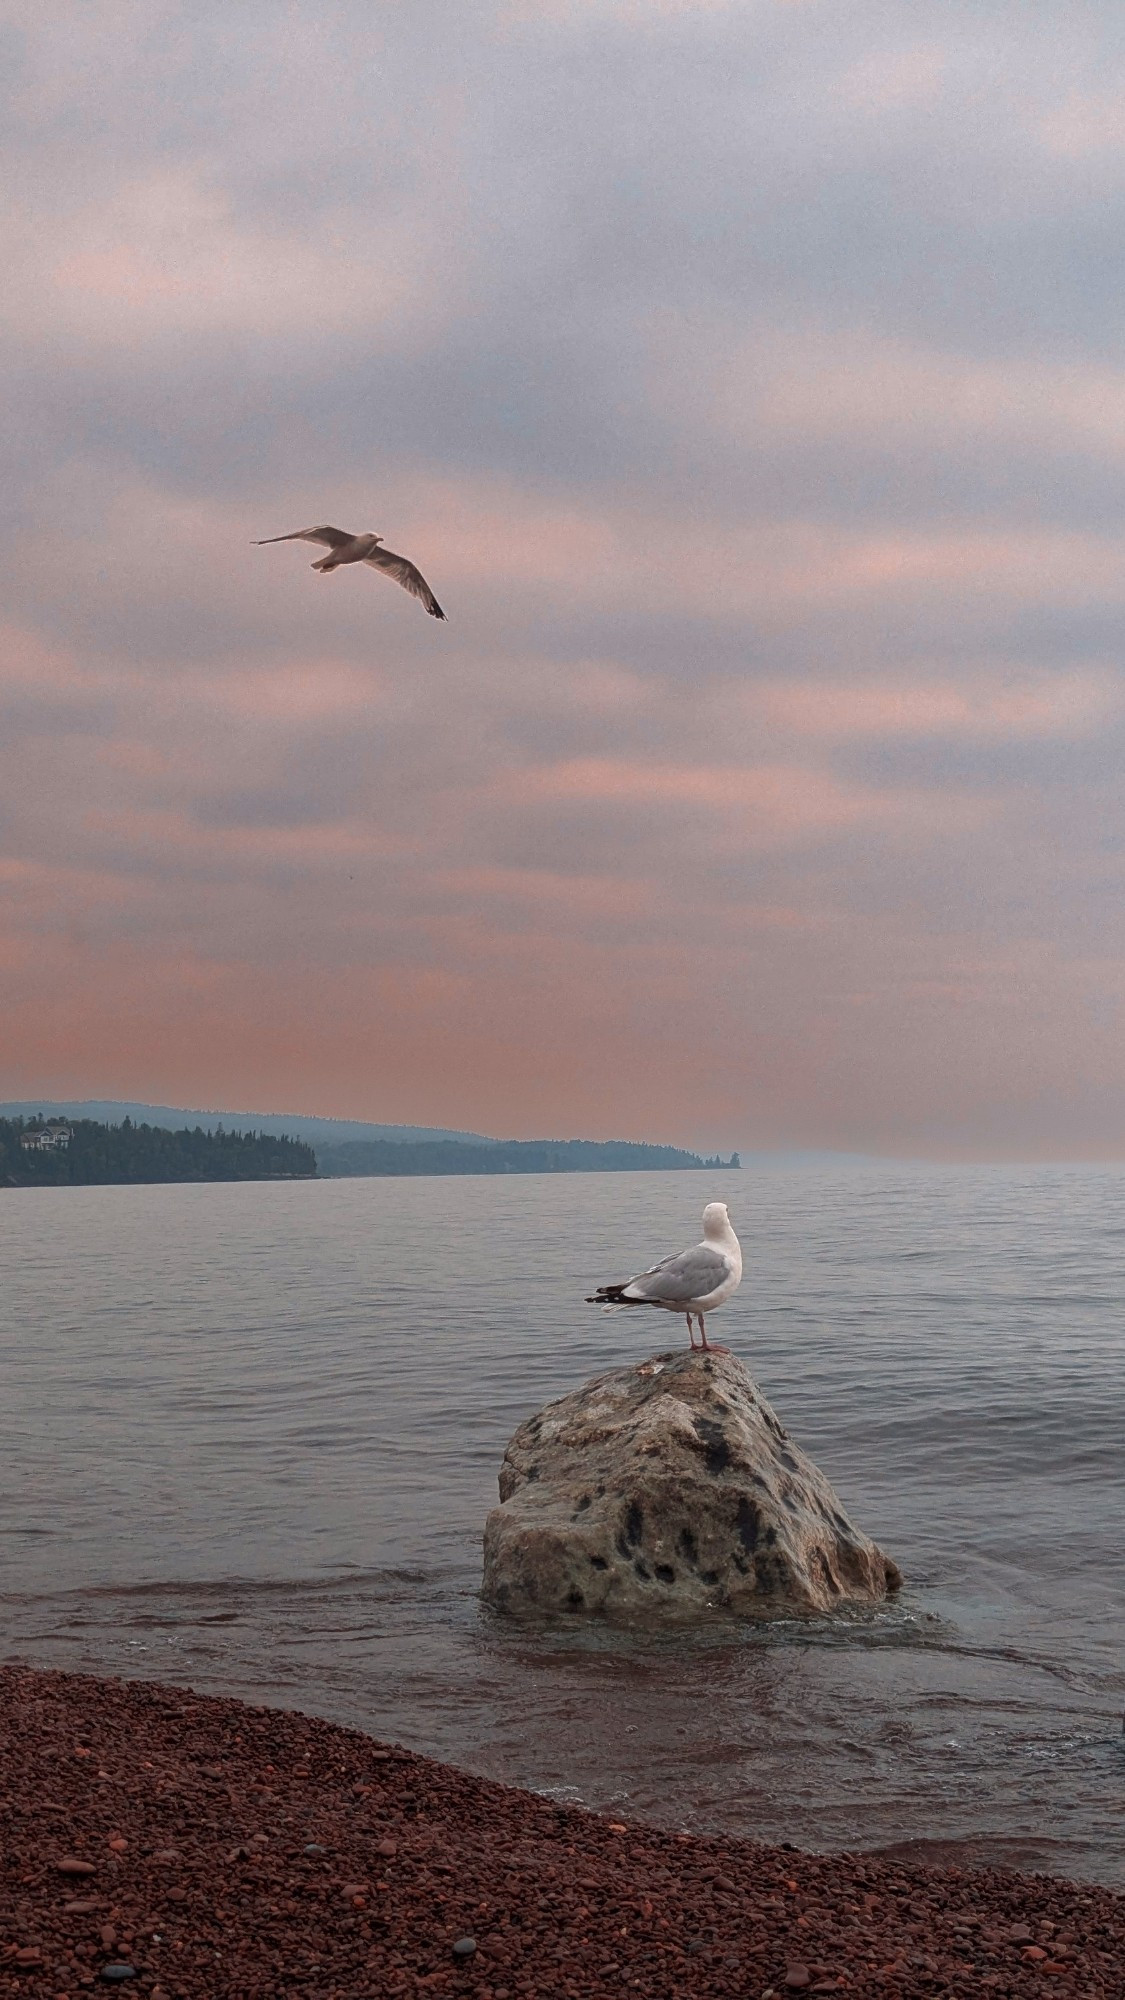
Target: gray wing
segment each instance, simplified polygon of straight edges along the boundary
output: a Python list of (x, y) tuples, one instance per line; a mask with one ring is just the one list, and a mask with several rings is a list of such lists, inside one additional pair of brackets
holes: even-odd
[(632, 1280), (624, 1289), (626, 1295), (672, 1302), (684, 1301), (705, 1296), (719, 1286), (729, 1274), (731, 1266), (727, 1256), (704, 1243), (664, 1260)]
[(436, 598), (421, 573), (412, 562), (390, 550), (381, 547), (376, 549), (363, 560), (384, 572), (422, 602), (428, 612), (437, 619), (444, 620), (445, 615)]
[(254, 545), (261, 546), (293, 539), (299, 539), (322, 544), (332, 549), (340, 548), (354, 539), (352, 534), (331, 526), (322, 525), (280, 536), (259, 540)]

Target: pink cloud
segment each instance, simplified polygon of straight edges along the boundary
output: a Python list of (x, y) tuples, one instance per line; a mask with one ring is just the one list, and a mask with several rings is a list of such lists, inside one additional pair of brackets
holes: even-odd
[(1111, 158), (1125, 153), (1125, 95), (1120, 88), (1100, 91), (1082, 91), (1073, 89), (1037, 122), (1036, 132), (1047, 151), (1055, 157), (1071, 161), (1086, 161), (1107, 155)]
[(845, 783), (826, 771), (804, 766), (676, 765), (588, 758), (526, 770), (508, 787), (522, 797), (624, 803), (676, 802), (736, 822), (740, 835), (756, 846), (778, 848), (816, 840), (849, 827), (887, 827), (897, 822), (912, 825), (944, 816), (949, 825), (976, 822), (984, 808), (981, 801), (960, 799), (948, 793), (939, 797)]
[(413, 202), (364, 212), (361, 227), (345, 202), (331, 218), (318, 213), (303, 232), (279, 219), (267, 224), (240, 213), (226, 189), (197, 161), (146, 171), (97, 193), (78, 191), (62, 213), (10, 212), (0, 231), (15, 329), (68, 351), (133, 348), (192, 336), (243, 335), (262, 342), (293, 334), (312, 343), (362, 332), (366, 343), (392, 345), (436, 327), (451, 303), (438, 279), (433, 237)]
[(835, 83), (835, 94), (853, 110), (878, 116), (899, 109), (915, 110), (931, 104), (940, 94), (948, 68), (948, 52), (937, 40), (921, 42), (911, 47), (874, 50), (846, 69)]
[(1123, 713), (1125, 694), (1118, 676), (1081, 669), (1068, 674), (1010, 676), (1007, 685), (982, 677), (979, 682), (823, 683), (761, 682), (741, 698), (747, 713), (804, 738), (838, 741), (853, 739), (938, 738), (987, 742), (1086, 738)]
[(655, 340), (651, 379), (653, 398), (696, 432), (704, 424), (725, 438), (740, 436), (751, 449), (764, 438), (811, 440), (920, 453), (977, 446), (987, 438), (998, 452), (1017, 446), (1119, 463), (1125, 447), (1125, 371), (1091, 355), (1063, 360), (1034, 354), (1005, 356), (1002, 361), (881, 333), (862, 325), (846, 327), (806, 324), (751, 334), (718, 319), (700, 326), (694, 368), (686, 378), (677, 352), (664, 356), (662, 339)]

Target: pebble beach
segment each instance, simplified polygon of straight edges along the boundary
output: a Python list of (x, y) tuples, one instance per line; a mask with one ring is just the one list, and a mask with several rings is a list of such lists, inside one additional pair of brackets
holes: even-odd
[(0, 1993), (62, 2000), (115, 1986), (158, 2000), (345, 2000), (436, 1993), (492, 2000), (607, 2000), (624, 1993), (650, 2000), (758, 2000), (795, 1993), (877, 1994), (910, 2000), (939, 1995), (1120, 2000), (1125, 1991), (1125, 1901), (1107, 1890), (1041, 1876), (904, 1866), (869, 1855), (827, 1855), (631, 1825), (498, 1784), (307, 1715), (201, 1696), (180, 1686), (89, 1677), (12, 1665), (0, 1670)]

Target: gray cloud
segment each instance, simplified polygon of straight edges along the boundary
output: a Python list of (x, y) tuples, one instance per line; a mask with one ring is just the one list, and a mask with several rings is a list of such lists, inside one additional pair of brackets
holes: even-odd
[[(20, 206), (2, 241), (11, 305), (0, 339), (10, 396), (4, 511), (9, 586), (0, 674), (0, 952), (14, 982), (6, 1086), (216, 1094), (304, 1095), (300, 1107), (530, 1131), (553, 1102), (574, 1128), (635, 1131), (648, 1074), (666, 1077), (666, 1136), (724, 1145), (783, 1139), (971, 1151), (1112, 1148), (1125, 1072), (1114, 1028), (1125, 992), (1119, 771), (1125, 748), (1125, 371), (1119, 362), (1125, 137), (1111, 9), (960, 2), (925, 17), (897, 6), (428, 0), (382, 10), (107, 0), (1, 21), (6, 175)], [(444, 629), (371, 574), (312, 578), (309, 549), (248, 546), (317, 516), (375, 528), (421, 563), (451, 615)], [(711, 1076), (721, 1048), (741, 1092), (733, 1124)], [(358, 1099), (357, 1050), (387, 1049)]]

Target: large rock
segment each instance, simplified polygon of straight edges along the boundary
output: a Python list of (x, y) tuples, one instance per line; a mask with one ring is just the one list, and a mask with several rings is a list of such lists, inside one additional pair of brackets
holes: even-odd
[(485, 1531), (483, 1596), (498, 1611), (525, 1618), (551, 1613), (598, 1614), (637, 1623), (815, 1614), (879, 1601), (902, 1582), (897, 1566), (850, 1522), (828, 1481), (786, 1433), (741, 1362), (728, 1354), (679, 1351), (598, 1377), (523, 1423), (508, 1445), (499, 1478), (501, 1504), (489, 1515)]

